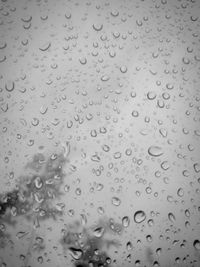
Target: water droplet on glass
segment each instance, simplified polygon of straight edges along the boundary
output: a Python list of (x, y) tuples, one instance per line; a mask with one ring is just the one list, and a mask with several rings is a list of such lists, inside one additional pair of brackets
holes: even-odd
[(37, 126), (39, 123), (39, 119), (37, 118), (33, 118), (31, 122), (31, 123), (33, 126)]
[(200, 251), (200, 242), (197, 238), (195, 241), (194, 239), (193, 245), (196, 250)]
[(128, 216), (124, 216), (122, 219), (122, 223), (123, 227), (127, 228), (129, 226), (130, 222), (130, 220)]
[(175, 222), (176, 218), (175, 220), (175, 215), (174, 214), (170, 212), (168, 215), (169, 222), (170, 220), (172, 223)]
[(121, 204), (121, 200), (117, 197), (113, 197), (112, 200), (112, 204), (115, 206), (119, 206)]
[(99, 228), (95, 228), (93, 232), (94, 236), (100, 238), (103, 236), (105, 230), (104, 227), (97, 227)]
[(69, 249), (69, 253), (73, 259), (78, 260), (80, 260), (83, 254), (83, 251), (81, 249), (73, 248), (75, 247), (70, 247)]
[(92, 25), (93, 29), (96, 31), (101, 31), (103, 28), (103, 24), (100, 24), (96, 23)]
[(121, 66), (120, 69), (121, 73), (126, 73), (127, 71), (127, 67), (125, 66)]
[(51, 44), (50, 42), (47, 42), (43, 44), (39, 47), (39, 50), (43, 51), (43, 52), (48, 50), (50, 48)]
[(153, 146), (149, 147), (148, 151), (149, 155), (154, 157), (158, 157), (162, 155), (163, 155), (164, 152), (163, 151), (161, 147), (157, 146)]
[(10, 92), (14, 90), (15, 86), (15, 84), (12, 80), (12, 82), (9, 82), (5, 84), (5, 87), (6, 91)]
[(136, 211), (134, 215), (134, 219), (135, 223), (139, 223), (143, 222), (146, 218), (146, 215), (144, 211), (140, 210), (139, 210), (137, 211)]
[(85, 65), (87, 63), (87, 59), (85, 57), (81, 57), (79, 60), (79, 62), (83, 65)]
[(195, 163), (193, 166), (196, 173), (199, 173), (200, 171), (200, 164), (199, 163)]

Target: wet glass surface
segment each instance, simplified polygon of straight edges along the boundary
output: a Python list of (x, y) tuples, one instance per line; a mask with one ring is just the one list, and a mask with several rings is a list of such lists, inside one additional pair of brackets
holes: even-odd
[(200, 267), (200, 0), (9, 0), (0, 0), (0, 156), (0, 267), (122, 267)]

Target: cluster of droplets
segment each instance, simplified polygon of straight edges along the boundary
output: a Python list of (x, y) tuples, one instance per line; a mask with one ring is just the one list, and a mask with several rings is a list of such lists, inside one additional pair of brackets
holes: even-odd
[[(6, 230), (9, 225), (17, 225), (23, 217), (32, 225), (29, 239), (28, 249), (25, 254), (21, 254), (20, 259), (24, 262), (24, 266), (28, 266), (28, 262), (33, 252), (40, 252), (45, 249), (44, 240), (39, 236), (37, 236), (37, 231), (40, 227), (40, 223), (45, 220), (51, 218), (56, 219), (62, 215), (65, 205), (57, 201), (63, 196), (63, 191), (62, 189), (64, 181), (65, 173), (63, 169), (64, 164), (66, 163), (69, 152), (66, 148), (63, 153), (54, 153), (47, 159), (43, 154), (39, 153), (34, 155), (32, 159), (25, 167), (25, 172), (28, 171), (32, 174), (23, 175), (19, 177), (14, 190), (5, 193), (0, 196), (0, 223), (1, 227), (0, 232), (0, 242), (1, 248), (7, 249), (8, 244), (11, 242), (16, 242), (10, 234)], [(25, 231), (20, 231), (16, 234), (17, 240), (22, 240), (29, 233)], [(38, 257), (38, 262), (42, 263), (43, 261), (41, 256)]]
[(66, 230), (64, 228), (62, 232), (63, 236), (61, 241), (64, 251), (68, 250), (67, 251), (71, 257), (75, 267), (86, 266), (92, 266), (96, 267), (101, 266), (112, 266), (112, 260), (109, 256), (107, 252), (108, 248), (113, 246), (118, 248), (119, 242), (116, 240), (106, 239), (106, 233), (115, 231), (117, 230), (113, 228), (114, 224), (113, 220), (108, 221), (104, 219), (102, 219), (92, 227), (87, 227), (83, 225), (78, 221), (74, 222), (73, 225), (68, 225)]

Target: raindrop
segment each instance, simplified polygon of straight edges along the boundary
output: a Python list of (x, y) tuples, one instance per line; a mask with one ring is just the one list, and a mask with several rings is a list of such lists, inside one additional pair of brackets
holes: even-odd
[(0, 63), (4, 63), (3, 62), (7, 60), (5, 59), (7, 59), (5, 55), (3, 57), (3, 54), (0, 58)]
[(96, 23), (92, 25), (93, 29), (96, 31), (101, 31), (103, 28), (103, 24), (98, 24)]
[(117, 159), (121, 158), (121, 152), (115, 152), (114, 154), (114, 158)]
[(151, 91), (147, 93), (147, 98), (150, 100), (152, 100), (156, 98), (156, 93), (153, 91)]
[(97, 227), (99, 228), (95, 228), (93, 232), (94, 236), (100, 238), (102, 237), (105, 231), (104, 227)]
[(180, 187), (177, 191), (177, 195), (180, 197), (183, 197), (184, 195), (184, 190), (181, 188)]
[(119, 14), (118, 10), (114, 9), (116, 10), (112, 10), (110, 14), (114, 17), (117, 17)]
[(130, 220), (128, 216), (124, 216), (122, 219), (122, 223), (123, 227), (127, 228), (129, 226), (130, 222)]
[(96, 137), (97, 135), (97, 131), (95, 130), (91, 130), (90, 134), (92, 138), (93, 137)]
[(75, 191), (76, 195), (79, 195), (80, 196), (82, 192), (80, 188), (77, 188)]
[(13, 81), (5, 84), (5, 89), (9, 92), (13, 91), (15, 87), (15, 85)]
[(117, 197), (113, 197), (112, 200), (112, 204), (115, 206), (119, 206), (121, 204), (121, 200)]
[(39, 119), (37, 118), (33, 118), (31, 122), (31, 123), (33, 126), (37, 126), (39, 123)]
[(72, 258), (76, 260), (80, 260), (83, 254), (83, 251), (81, 249), (73, 248), (75, 247), (70, 247), (69, 250), (69, 252)]
[(2, 41), (0, 41), (0, 49), (3, 49), (7, 47), (7, 43)]
[(102, 147), (103, 151), (105, 152), (109, 152), (110, 151), (110, 147), (108, 145), (104, 144)]
[(42, 178), (38, 176), (38, 177), (35, 178), (34, 182), (36, 189), (41, 189), (43, 185), (43, 183), (41, 179)]
[(138, 117), (139, 116), (139, 112), (135, 110), (133, 111), (132, 112), (132, 116), (134, 117)]
[(41, 114), (43, 115), (47, 113), (48, 107), (44, 106), (41, 106), (40, 111)]
[(71, 19), (71, 15), (72, 16), (70, 12), (66, 12), (65, 15), (66, 20), (67, 19)]
[(193, 166), (196, 173), (199, 173), (200, 171), (200, 164), (199, 163), (195, 163)]
[(162, 127), (159, 131), (161, 135), (165, 138), (167, 137), (168, 133), (167, 129), (163, 128)]
[(129, 251), (133, 249), (133, 246), (131, 242), (129, 242), (131, 241), (127, 242), (126, 247), (127, 250)]
[(96, 154), (95, 154), (91, 156), (91, 160), (95, 162), (100, 162), (100, 157)]
[(163, 161), (161, 164), (161, 168), (166, 171), (167, 170), (171, 167), (170, 166), (168, 162), (169, 161)]
[(167, 82), (166, 87), (168, 90), (172, 90), (174, 87), (172, 84), (168, 83)]
[(43, 257), (41, 256), (40, 255), (37, 259), (37, 260), (41, 265), (43, 262)]
[(139, 223), (143, 222), (146, 218), (146, 215), (144, 211), (140, 210), (139, 210), (137, 211), (136, 211), (134, 215), (134, 219), (135, 223)]
[(109, 80), (111, 78), (107, 75), (103, 75), (101, 78), (102, 81), (105, 82)]
[(157, 146), (152, 146), (150, 147), (149, 147), (148, 151), (149, 155), (154, 157), (158, 157), (162, 155), (163, 155), (163, 151), (161, 147)]
[(173, 223), (176, 219), (175, 218), (174, 214), (170, 212), (168, 215), (168, 217), (169, 221)]
[(24, 22), (28, 22), (27, 23), (31, 21), (32, 20), (32, 16), (28, 15), (26, 16), (25, 16), (22, 18), (20, 19)]
[(51, 44), (50, 42), (47, 42), (45, 43), (39, 47), (40, 50), (44, 52), (45, 51), (46, 51), (50, 48)]
[(87, 59), (85, 57), (81, 57), (79, 60), (79, 62), (83, 65), (85, 65), (87, 63)]
[(121, 73), (126, 73), (127, 71), (127, 67), (125, 66), (121, 66), (120, 69)]
[(200, 251), (200, 241), (196, 239), (195, 241), (194, 239), (193, 246), (196, 250)]

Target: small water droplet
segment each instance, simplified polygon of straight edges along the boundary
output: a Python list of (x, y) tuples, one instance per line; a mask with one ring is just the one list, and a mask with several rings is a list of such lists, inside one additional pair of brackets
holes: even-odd
[(122, 223), (123, 227), (127, 228), (129, 226), (130, 222), (130, 220), (128, 216), (124, 216), (122, 219)]
[(196, 250), (200, 251), (200, 241), (196, 239), (195, 241), (194, 239), (193, 245)]
[(76, 260), (80, 260), (83, 254), (83, 251), (81, 249), (77, 249), (73, 247), (70, 247), (69, 250), (69, 252), (72, 258)]
[(121, 204), (121, 200), (117, 197), (113, 197), (112, 200), (112, 204), (115, 206), (119, 206)]
[(121, 66), (120, 69), (121, 73), (126, 73), (127, 71), (127, 67), (125, 66)]

